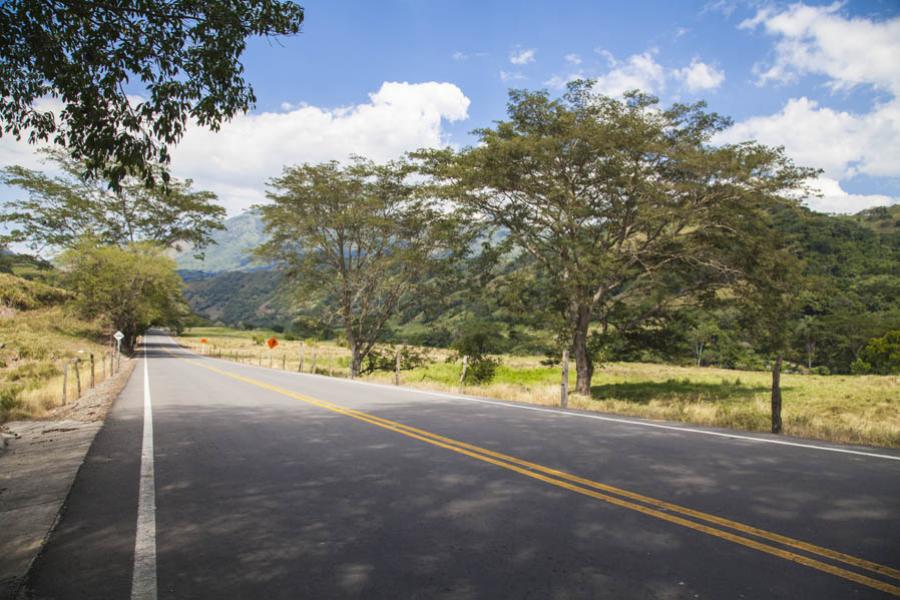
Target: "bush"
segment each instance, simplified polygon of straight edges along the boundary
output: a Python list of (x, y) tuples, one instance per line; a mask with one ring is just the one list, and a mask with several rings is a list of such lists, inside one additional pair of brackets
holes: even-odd
[(468, 366), (464, 383), (482, 384), (490, 382), (494, 378), (497, 368), (500, 364), (500, 360), (488, 355), (502, 350), (505, 341), (497, 324), (487, 322), (470, 322), (463, 327), (457, 335), (451, 346), (457, 355), (450, 360), (456, 360), (464, 356), (468, 357)]
[[(394, 371), (396, 367), (396, 355), (397, 351), (394, 345), (386, 347), (374, 347), (367, 356), (361, 370), (363, 374), (378, 371)], [(401, 370), (410, 370), (423, 366), (429, 361), (426, 353), (404, 345), (400, 350), (400, 356)]]
[(21, 385), (0, 384), (0, 415), (7, 413), (21, 406), (22, 402), (20, 395), (23, 389)]
[(851, 371), (855, 374), (863, 374), (872, 373), (885, 375), (900, 374), (900, 330), (893, 330), (878, 338), (871, 339), (851, 366)]

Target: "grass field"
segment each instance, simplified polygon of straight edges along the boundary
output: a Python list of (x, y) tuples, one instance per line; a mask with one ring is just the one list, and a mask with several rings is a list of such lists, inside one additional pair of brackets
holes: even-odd
[[(101, 339), (103, 332), (98, 324), (81, 320), (64, 307), (63, 303), (69, 296), (67, 292), (36, 282), (31, 282), (6, 274), (0, 274), (0, 354), (0, 423), (8, 420), (42, 417), (51, 409), (63, 403), (63, 365), (79, 359), (79, 374), (83, 390), (90, 386), (89, 356), (93, 353), (95, 357), (95, 382), (99, 383), (104, 377), (103, 356), (110, 349), (94, 341)], [(66, 403), (77, 398), (77, 377), (73, 366), (69, 371)]]
[[(769, 373), (761, 372), (673, 366), (642, 363), (609, 363), (595, 370), (591, 398), (572, 395), (568, 404), (573, 408), (755, 431), (769, 430)], [(900, 378), (888, 376), (832, 376), (787, 374), (782, 376), (784, 400), (784, 428), (786, 435), (900, 448)], [(301, 341), (283, 341), (280, 334), (269, 331), (241, 331), (224, 328), (194, 328), (180, 339), (187, 346), (230, 359), (298, 371)], [(490, 385), (467, 386), (464, 392), (479, 396), (544, 405), (559, 404), (560, 369), (541, 365), (539, 357), (501, 356), (502, 363)], [(403, 385), (445, 391), (459, 389), (460, 363), (446, 362), (449, 352), (429, 348), (429, 365), (401, 373)], [(350, 351), (331, 342), (304, 342), (304, 372), (309, 372), (315, 355), (315, 368), (318, 373), (347, 377)], [(379, 371), (364, 378), (376, 381), (393, 381), (393, 373)], [(259, 342), (274, 335), (280, 343), (273, 351)], [(574, 388), (574, 371), (570, 382)]]

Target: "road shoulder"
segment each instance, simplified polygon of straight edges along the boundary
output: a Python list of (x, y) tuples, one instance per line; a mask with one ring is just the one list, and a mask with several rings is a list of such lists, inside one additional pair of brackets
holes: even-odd
[(108, 410), (128, 382), (137, 360), (123, 361), (121, 373), (97, 386), (74, 403), (53, 412), (53, 420), (9, 422), (3, 426), (6, 447), (0, 451), (0, 530), (4, 533), (0, 539), (0, 600), (15, 597), (30, 567), (54, 528), (76, 476), (97, 434), (102, 427)]

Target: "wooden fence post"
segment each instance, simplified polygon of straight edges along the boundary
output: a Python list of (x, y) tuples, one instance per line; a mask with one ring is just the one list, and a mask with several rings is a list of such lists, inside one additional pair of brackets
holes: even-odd
[(282, 370), (286, 370), (286, 353), (284, 353), (282, 357)]
[(399, 347), (396, 352), (395, 361), (395, 376), (394, 380), (395, 385), (400, 386), (401, 357), (401, 352)]
[(303, 372), (304, 354), (305, 344), (301, 341), (299, 352), (299, 359), (298, 372)]
[(64, 362), (63, 371), (62, 401), (62, 403), (64, 406), (67, 402), (67, 391), (68, 369), (68, 362)]
[(76, 379), (76, 401), (81, 395), (81, 389), (80, 366), (80, 359), (76, 358), (74, 361), (74, 367)]
[(315, 346), (313, 349), (311, 363), (310, 372), (314, 374), (316, 373), (317, 350)]
[(91, 385), (92, 390), (96, 384), (95, 369), (95, 361), (94, 354), (90, 352), (89, 357), (90, 363)]
[(468, 357), (466, 354), (463, 358), (461, 374), (459, 382), (459, 387), (461, 393), (464, 389), (464, 384), (468, 366)]
[(563, 408), (567, 408), (568, 402), (569, 371), (569, 354), (567, 349), (563, 351), (562, 358), (562, 373), (560, 406)]

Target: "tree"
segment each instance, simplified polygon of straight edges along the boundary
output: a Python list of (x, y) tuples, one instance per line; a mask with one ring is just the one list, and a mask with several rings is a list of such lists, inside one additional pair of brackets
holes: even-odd
[(900, 374), (900, 330), (892, 330), (881, 337), (872, 339), (861, 352), (859, 357), (853, 364), (853, 372), (861, 374), (872, 373), (885, 375)]
[(416, 193), (416, 187), (408, 182), (409, 165), (401, 161), (378, 165), (358, 157), (347, 166), (334, 162), (286, 167), (281, 177), (271, 180), (270, 204), (259, 206), (270, 239), (258, 249), (260, 256), (273, 260), (284, 269), (285, 277), (297, 287), (303, 301), (315, 300), (341, 322), (351, 351), (351, 375), (359, 374), (361, 364), (384, 331), (387, 323), (425, 280), (453, 258), (465, 253), (465, 236), (459, 236), (455, 220), (430, 199)]
[[(136, 171), (149, 182), (161, 174), (152, 165), (168, 163), (167, 146), (181, 139), (189, 118), (214, 130), (239, 111), (245, 112), (256, 102), (253, 90), (244, 79), (240, 59), (248, 37), (298, 34), (304, 16), (303, 9), (289, 0), (167, 0), (10, 0), (0, 3), (0, 132), (20, 138), (25, 134), (31, 143), (49, 139), (85, 162), (89, 173), (109, 180), (115, 188), (126, 175)], [(125, 89), (131, 82), (140, 82), (144, 91)], [(41, 103), (47, 98), (62, 100), (58, 111), (52, 109), (57, 102)]]
[(660, 108), (656, 98), (634, 92), (619, 100), (595, 94), (590, 81), (575, 81), (561, 99), (551, 99), (546, 92), (510, 91), (507, 120), (477, 131), (481, 144), (458, 153), (451, 150), (423, 151), (418, 154), (437, 183), (439, 192), (463, 205), (473, 216), (507, 230), (515, 246), (532, 257), (551, 283), (544, 293), (555, 298), (562, 326), (576, 362), (578, 394), (589, 394), (593, 368), (591, 325), (599, 321), (598, 340), (601, 346), (613, 333), (622, 333), (701, 291), (706, 294), (740, 275), (734, 264), (743, 245), (734, 242), (771, 196), (796, 190), (811, 171), (793, 167), (781, 150), (750, 143), (717, 147), (709, 144), (710, 137), (728, 125), (727, 119), (705, 111), (703, 103)]
[(103, 319), (111, 328), (121, 330), (125, 336), (123, 344), (127, 350), (133, 349), (136, 337), (152, 325), (171, 326), (177, 328), (191, 314), (181, 294), (183, 284), (177, 273), (174, 261), (164, 256), (162, 248), (151, 244), (135, 244), (124, 248), (100, 245), (95, 239), (84, 238), (60, 255), (59, 263), (64, 273), (65, 287), (76, 294), (75, 306), (84, 317)]
[(91, 235), (100, 243), (123, 246), (143, 241), (179, 248), (185, 242), (199, 252), (211, 242), (211, 231), (223, 228), (224, 209), (215, 203), (217, 198), (212, 192), (191, 190), (192, 182), (172, 180), (166, 185), (147, 186), (138, 178), (126, 177), (116, 191), (101, 182), (83, 177), (83, 164), (73, 160), (60, 151), (51, 151), (48, 156), (62, 171), (62, 176), (51, 176), (19, 166), (0, 169), (0, 182), (28, 191), (28, 198), (3, 201), (0, 223), (12, 225), (11, 231), (0, 238), (0, 243), (27, 242), (36, 252), (45, 247), (57, 248), (69, 246), (85, 235)]

